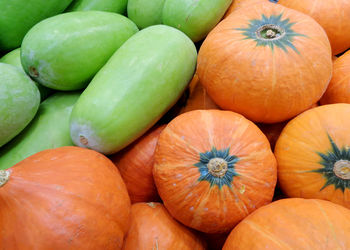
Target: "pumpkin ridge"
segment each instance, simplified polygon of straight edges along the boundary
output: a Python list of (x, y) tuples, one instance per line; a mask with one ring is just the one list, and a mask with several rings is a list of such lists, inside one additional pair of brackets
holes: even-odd
[[(249, 215), (249, 208), (248, 210), (247, 206), (242, 199), (239, 199), (240, 195), (236, 193), (236, 189), (231, 187), (232, 188), (229, 188), (230, 193), (233, 195), (236, 200), (239, 200), (239, 202), (235, 202), (236, 207), (246, 216)], [(242, 204), (241, 206), (238, 204)]]
[[(103, 209), (105, 215), (109, 214), (111, 218), (115, 217), (110, 212), (110, 210), (105, 208), (105, 206), (96, 206), (96, 204), (90, 202), (70, 192), (62, 191), (62, 189), (58, 190), (55, 188), (51, 186), (41, 184), (37, 182), (27, 181), (22, 178), (16, 176), (11, 179), (26, 183), (26, 185), (31, 185), (31, 186), (39, 189), (40, 190), (44, 190), (44, 189), (48, 190), (53, 193), (56, 192), (58, 192), (68, 196), (73, 199), (77, 199), (96, 209), (99, 208)], [(113, 222), (118, 225), (119, 228), (123, 231), (119, 226), (117, 222), (112, 220), (108, 220)], [(43, 192), (38, 192), (39, 194)]]

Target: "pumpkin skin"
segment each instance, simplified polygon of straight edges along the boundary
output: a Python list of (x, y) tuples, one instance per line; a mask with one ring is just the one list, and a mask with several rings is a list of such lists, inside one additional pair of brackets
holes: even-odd
[(156, 149), (153, 173), (158, 192), (166, 207), (172, 216), (187, 226), (206, 233), (222, 233), (230, 230), (241, 220), (256, 209), (271, 202), (276, 184), (276, 162), (267, 139), (257, 126), (239, 114), (228, 111), (214, 110), (196, 110), (180, 115), (170, 122), (160, 135)]
[(198, 57), (197, 73), (201, 82), (214, 102), (223, 109), (235, 111), (256, 122), (271, 123), (282, 122), (295, 116), (308, 108), (319, 100), (325, 91), (330, 80), (332, 71), (332, 64), (330, 44), (323, 28), (311, 18), (301, 13), (284, 7), (280, 5), (267, 2), (235, 11), (215, 27), (207, 37), (200, 49)]
[(331, 44), (332, 49), (334, 56), (344, 51), (350, 47), (350, 1), (346, 0), (339, 0), (335, 1), (331, 0), (305, 0), (301, 1), (291, 0), (279, 0), (278, 3), (292, 9), (305, 13), (313, 18), (323, 27), (327, 34)]
[(333, 69), (333, 75), (329, 85), (325, 93), (322, 97), (320, 101), (322, 105), (326, 104), (341, 103), (350, 103), (350, 77), (349, 79), (350, 71), (350, 50), (338, 58), (334, 60)]
[(54, 249), (121, 249), (124, 235), (127, 232), (130, 208), (130, 202), (125, 185), (117, 169), (110, 160), (101, 154), (91, 150), (71, 146), (45, 150), (27, 158), (6, 171), (0, 171), (0, 176), (5, 177), (10, 174), (8, 181), (3, 185), (5, 178), (0, 179), (0, 220), (1, 226), (0, 233), (0, 245), (5, 249), (35, 249), (39, 250)]
[(190, 111), (194, 110), (205, 109), (219, 109), (219, 108), (208, 95), (206, 91), (203, 87), (199, 81), (198, 75), (196, 73), (189, 85), (189, 97), (187, 98), (185, 106), (181, 109), (180, 114)]
[(180, 249), (197, 250), (205, 249), (205, 244), (200, 238), (184, 226), (171, 217), (164, 206), (160, 203), (155, 203), (136, 203), (131, 206), (131, 213), (130, 228), (125, 239), (123, 250), (134, 250), (136, 249), (140, 250), (159, 249), (176, 250)]
[(252, 4), (262, 3), (267, 1), (269, 0), (233, 0), (232, 4), (230, 6), (226, 12), (224, 18), (225, 18), (229, 15), (234, 11), (240, 8), (245, 7)]
[(291, 197), (311, 198), (328, 200), (350, 208), (350, 136), (349, 130), (350, 126), (350, 104), (331, 104), (322, 106), (306, 111), (289, 122), (282, 132), (276, 144), (275, 150), (275, 154), (278, 164), (278, 177), (281, 188), (285, 194)]
[(247, 249), (318, 249), (322, 250), (331, 249), (350, 249), (350, 210), (338, 205), (325, 201), (313, 199), (305, 199), (294, 198), (280, 200), (272, 203), (259, 209), (242, 221), (230, 234), (222, 250)]
[(163, 125), (154, 129), (153, 129), (123, 150), (114, 155), (111, 156), (111, 159), (118, 168), (127, 188), (132, 203), (158, 201), (159, 197), (155, 186), (152, 173), (154, 161), (154, 153), (159, 136), (161, 132), (165, 127), (167, 125)]

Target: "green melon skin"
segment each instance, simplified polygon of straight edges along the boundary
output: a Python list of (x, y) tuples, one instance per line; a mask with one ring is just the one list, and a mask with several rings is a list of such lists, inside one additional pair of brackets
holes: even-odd
[(166, 0), (129, 0), (128, 3), (127, 8), (127, 12), (128, 16), (140, 29), (144, 29), (145, 28), (153, 25), (162, 24), (162, 13), (165, 1)]
[(23, 130), (34, 117), (38, 109), (40, 102), (40, 94), (38, 89), (33, 81), (17, 67), (4, 63), (0, 63), (0, 147), (8, 142)]
[[(16, 48), (18, 49), (13, 50), (5, 55), (1, 58), (0, 57), (0, 62), (8, 64), (15, 66), (21, 70), (25, 73), (25, 72), (21, 64), (20, 55), (20, 48)], [(41, 101), (45, 100), (53, 91), (51, 89), (47, 88), (42, 85), (38, 84), (39, 83), (34, 82), (38, 88), (40, 93), (41, 99)]]
[(80, 95), (80, 92), (59, 92), (61, 93), (56, 93), (51, 96), (42, 103), (41, 103), (38, 111), (35, 117), (29, 125), (17, 136), (2, 148), (0, 148), (0, 169), (6, 169), (12, 167), (17, 163), (34, 154), (43, 150), (56, 148), (64, 146), (72, 146), (74, 145), (70, 137), (69, 126), (69, 118), (73, 107)]
[(124, 16), (116, 13), (97, 11), (83, 11), (81, 12), (73, 12), (61, 14), (44, 20), (36, 25), (28, 32), (23, 40), (21, 51), (21, 60), (24, 70), (37, 82), (49, 88), (60, 90), (76, 90), (84, 88), (92, 78), (102, 67), (119, 47), (134, 34), (139, 31), (137, 26), (130, 20)]
[(126, 12), (127, 4), (128, 0), (73, 0), (73, 1), (69, 7), (67, 8), (66, 12), (77, 11), (100, 10), (99, 11), (113, 12), (121, 14), (123, 14)]
[(71, 0), (0, 0), (0, 50), (6, 51), (20, 47), (23, 38), (29, 29), (37, 23), (44, 19), (58, 14), (64, 11), (68, 5), (73, 1)]
[(174, 27), (182, 31), (187, 35), (195, 42), (202, 40), (215, 26), (221, 19), (232, 2), (232, 0), (166, 0), (163, 10), (162, 19), (164, 24)]
[(90, 83), (81, 96), (73, 109), (70, 121), (70, 131), (73, 142), (79, 146), (93, 149), (107, 155), (117, 152), (132, 142), (154, 125), (179, 98), (193, 75), (196, 66), (197, 52), (193, 42), (183, 33), (171, 27), (163, 25), (154, 25), (139, 32), (127, 41), (111, 58)]

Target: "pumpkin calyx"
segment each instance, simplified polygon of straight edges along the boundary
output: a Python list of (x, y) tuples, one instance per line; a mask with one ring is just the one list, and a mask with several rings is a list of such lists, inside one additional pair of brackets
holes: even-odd
[(284, 29), (276, 25), (272, 24), (266, 24), (260, 27), (256, 30), (256, 34), (257, 38), (259, 38), (263, 40), (276, 40), (282, 38), (285, 34), (285, 33)]
[(350, 161), (348, 160), (339, 160), (335, 162), (333, 170), (335, 175), (341, 179), (350, 180)]
[(215, 177), (219, 177), (220, 178), (224, 177), (228, 169), (228, 165), (226, 161), (227, 160), (225, 160), (221, 158), (211, 158), (207, 165), (208, 167), (209, 173)]
[(10, 176), (10, 172), (6, 170), (0, 170), (0, 187), (4, 185), (8, 181)]

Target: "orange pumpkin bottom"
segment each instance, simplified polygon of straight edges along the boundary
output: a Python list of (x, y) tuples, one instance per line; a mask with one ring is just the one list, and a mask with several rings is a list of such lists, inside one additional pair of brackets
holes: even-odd
[(132, 205), (131, 212), (130, 228), (127, 234), (123, 248), (125, 250), (149, 250), (153, 249), (182, 250), (198, 250), (205, 249), (205, 244), (197, 235), (172, 218), (162, 204), (158, 203), (137, 203)]
[(226, 241), (223, 250), (247, 249), (251, 250), (270, 249), (278, 250), (293, 249), (350, 249), (350, 210), (330, 202), (321, 200), (292, 198), (293, 199), (285, 199), (274, 202), (257, 210), (245, 219), (233, 229)]

